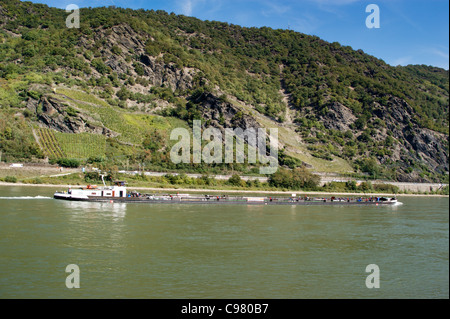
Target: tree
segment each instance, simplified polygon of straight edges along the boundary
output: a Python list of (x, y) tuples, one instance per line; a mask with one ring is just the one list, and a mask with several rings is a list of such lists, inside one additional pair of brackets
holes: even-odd
[(101, 74), (107, 74), (109, 71), (109, 69), (104, 63), (101, 59), (93, 59), (91, 63), (92, 67), (93, 67)]
[(127, 90), (128, 89), (124, 86), (122, 86), (120, 90), (116, 93), (116, 95), (121, 101), (125, 101), (131, 97), (131, 92)]
[(313, 189), (317, 188), (320, 182), (320, 177), (310, 172), (304, 167), (300, 167), (293, 170), (280, 169), (269, 177), (269, 185), (276, 187), (291, 189), (299, 190), (300, 189)]
[(346, 183), (346, 187), (348, 190), (352, 190), (353, 191), (357, 190), (357, 186), (356, 181), (352, 180), (353, 181), (347, 181)]
[(76, 168), (80, 166), (80, 162), (78, 160), (74, 159), (62, 158), (57, 160), (57, 163), (63, 167), (70, 168)]
[(238, 174), (233, 174), (229, 179), (227, 183), (230, 185), (235, 186), (242, 186), (244, 184), (241, 178)]
[(154, 152), (160, 150), (164, 145), (164, 138), (162, 134), (156, 130), (148, 132), (147, 133), (142, 144), (144, 148)]
[(368, 173), (372, 176), (375, 176), (380, 174), (380, 168), (375, 158), (371, 157), (372, 158), (365, 159), (361, 161), (360, 167), (362, 172)]

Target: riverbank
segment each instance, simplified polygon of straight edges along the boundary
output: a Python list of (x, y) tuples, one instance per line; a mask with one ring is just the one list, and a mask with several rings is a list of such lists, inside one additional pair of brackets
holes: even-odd
[[(337, 192), (311, 191), (279, 191), (257, 190), (222, 189), (194, 188), (179, 188), (173, 187), (169, 188), (163, 187), (129, 187), (127, 189), (145, 192), (162, 192), (205, 193), (230, 194), (234, 193), (239, 194), (266, 194), (279, 195), (292, 196), (292, 194), (301, 195), (329, 195), (336, 196), (334, 195), (357, 196), (387, 196), (391, 197), (395, 195), (391, 193), (377, 193)], [(87, 185), (74, 185), (52, 184), (36, 184), (14, 183), (0, 182), (0, 186), (9, 186), (32, 187), (45, 187), (54, 188), (55, 190), (64, 190), (70, 187), (84, 187)], [(401, 197), (449, 197), (449, 195), (429, 194), (396, 194), (396, 196)]]
[[(343, 177), (325, 175), (320, 177), (320, 182), (315, 191), (293, 191), (289, 189), (279, 188), (269, 184), (267, 177), (243, 176), (231, 181), (232, 176), (222, 175), (208, 175), (152, 172), (117, 171), (113, 179), (127, 181), (129, 189), (141, 190), (148, 192), (191, 192), (265, 194), (276, 194), (289, 195), (293, 193), (304, 194), (323, 194), (338, 195), (345, 194), (355, 196), (372, 195), (377, 196), (409, 195), (432, 196), (448, 195), (448, 184), (412, 183), (403, 183), (383, 181), (361, 181)], [(67, 188), (69, 184), (75, 186), (90, 184), (101, 184), (97, 176), (90, 176), (83, 173), (82, 169), (78, 168), (69, 169), (51, 165), (44, 166), (40, 165), (29, 165), (21, 167), (13, 167), (0, 164), (0, 183), (25, 186), (36, 185)]]
[[(210, 175), (206, 177), (198, 174), (188, 174), (172, 173), (119, 171), (115, 178), (129, 181), (129, 188), (147, 191), (213, 192), (234, 193), (287, 194), (297, 193), (302, 194), (344, 194), (360, 196), (365, 194), (386, 196), (391, 194), (430, 196), (445, 196), (449, 194), (444, 191), (448, 184), (414, 183), (404, 183), (375, 180), (370, 182), (355, 180), (344, 177), (321, 175), (318, 191), (294, 191), (276, 188), (269, 185), (267, 177), (247, 176), (240, 176), (240, 182), (228, 183), (230, 176), (226, 175)], [(87, 182), (81, 168), (62, 168), (55, 165), (36, 165), (28, 164), (22, 167), (13, 167), (0, 162), (0, 182), (26, 186), (35, 185), (58, 187), (66, 187), (70, 185), (83, 185)], [(354, 186), (350, 188), (346, 183), (354, 181)], [(99, 183), (97, 180), (90, 183)]]

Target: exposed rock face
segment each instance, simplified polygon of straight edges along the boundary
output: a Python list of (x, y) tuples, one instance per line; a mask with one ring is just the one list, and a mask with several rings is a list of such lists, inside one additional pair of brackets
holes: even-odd
[[(419, 127), (416, 122), (413, 108), (404, 100), (400, 98), (390, 96), (385, 105), (374, 103), (373, 108), (373, 116), (381, 120), (385, 123), (385, 127), (380, 127), (374, 126), (376, 133), (371, 137), (374, 141), (381, 142), (385, 141), (388, 135), (392, 136), (398, 143), (388, 147), (392, 154), (377, 157), (380, 166), (387, 162), (398, 161), (407, 164), (397, 171), (397, 177), (399, 181), (410, 182), (429, 182), (426, 178), (416, 173), (407, 172), (408, 168), (408, 163), (423, 163), (424, 165), (441, 174), (449, 171), (448, 155), (448, 143), (446, 135), (427, 129)], [(335, 102), (327, 106), (329, 111), (324, 115), (320, 116), (321, 123), (328, 129), (343, 131), (351, 130), (351, 126), (357, 119), (350, 109), (338, 102)]]
[(210, 125), (219, 128), (241, 128), (245, 130), (249, 128), (257, 128), (262, 127), (254, 118), (246, 114), (243, 114), (241, 110), (229, 102), (216, 96), (211, 93), (204, 93), (195, 99), (193, 102), (199, 105), (201, 109), (204, 118), (210, 122)]
[[(112, 31), (108, 37), (110, 41), (111, 46), (115, 44), (119, 44), (125, 48), (129, 50), (133, 50), (134, 52), (138, 53), (144, 49), (145, 45), (137, 35), (135, 31), (128, 25), (124, 24), (112, 27)], [(104, 36), (104, 34), (100, 33), (96, 36), (100, 37)]]
[(113, 72), (117, 73), (118, 74), (126, 73), (128, 72), (128, 68), (127, 64), (122, 61), (121, 61), (118, 59), (109, 59), (105, 64), (111, 68)]
[[(139, 60), (133, 62), (140, 65), (143, 70), (143, 77), (149, 81), (151, 86), (163, 86), (170, 87), (173, 91), (191, 89), (193, 84), (193, 78), (198, 72), (198, 70), (184, 67), (179, 69), (172, 63), (165, 63), (161, 55), (156, 57), (146, 54), (145, 49), (145, 43), (141, 40), (141, 36), (135, 32), (132, 28), (127, 25), (120, 25), (112, 28), (112, 32), (107, 35), (101, 30), (98, 31), (94, 39), (100, 40), (106, 37), (109, 50), (114, 46), (118, 46), (123, 52), (132, 52), (138, 56)], [(104, 52), (107, 57), (105, 64), (111, 68), (114, 73), (119, 74), (130, 74), (134, 76), (138, 76), (132, 62), (126, 62), (122, 55), (109, 52)], [(79, 44), (89, 49), (94, 45), (86, 39), (82, 39)]]
[[(95, 35), (93, 40), (85, 37), (80, 38), (78, 45), (88, 50), (99, 51), (97, 41), (105, 44), (101, 49), (101, 57), (104, 62), (120, 80), (120, 85), (127, 86), (125, 82), (128, 78), (142, 78), (149, 84), (128, 85), (128, 89), (134, 93), (147, 94), (150, 88), (163, 86), (182, 92), (178, 97), (189, 99), (186, 91), (197, 87), (200, 70), (180, 66), (170, 62), (162, 53), (153, 57), (146, 48), (152, 40), (148, 35), (140, 34), (127, 25), (119, 25), (107, 30), (101, 28), (94, 30)], [(384, 149), (383, 141), (390, 135), (395, 141), (394, 145), (388, 147), (391, 154), (381, 152), (377, 157), (378, 164), (382, 165), (398, 162), (398, 180), (408, 182), (427, 182), (426, 177), (421, 176), (416, 172), (408, 172), (408, 165), (420, 164), (438, 173), (448, 173), (448, 136), (426, 129), (420, 128), (416, 120), (417, 114), (406, 101), (398, 97), (390, 96), (384, 106), (377, 103), (372, 104), (373, 115), (371, 121), (379, 117), (384, 123), (382, 127), (373, 127), (370, 138)], [(88, 132), (113, 137), (120, 135), (99, 124), (81, 112), (74, 116), (68, 115), (67, 108), (60, 100), (47, 96), (38, 101), (30, 99), (26, 106), (32, 113), (36, 113), (41, 124), (61, 132), (72, 133)], [(257, 129), (261, 126), (254, 117), (242, 111), (239, 107), (214, 93), (205, 93), (191, 99), (201, 113), (204, 125), (213, 126), (223, 130), (227, 128)], [(339, 102), (327, 104), (328, 112), (323, 115), (311, 111), (326, 129), (343, 132), (351, 130), (357, 138), (363, 130), (355, 130), (353, 126), (359, 115), (353, 113), (351, 109)], [(361, 152), (353, 160), (376, 155)], [(92, 76), (97, 78), (102, 76), (91, 66)], [(113, 47), (119, 47), (122, 53), (113, 52)], [(287, 97), (286, 99), (287, 108), (291, 106)], [(339, 152), (343, 147), (336, 145)], [(39, 102), (42, 107), (42, 112), (38, 111), (40, 107)], [(123, 73), (127, 77), (120, 77)]]
[(351, 111), (351, 110), (342, 104), (337, 102), (335, 102), (328, 106), (329, 111), (326, 115), (321, 118), (322, 122), (327, 129), (331, 129), (335, 130), (344, 131), (349, 130), (351, 124), (355, 122), (356, 118)]
[(149, 66), (144, 64), (144, 74), (150, 82), (152, 86), (166, 86), (172, 88), (172, 90), (179, 90), (183, 91), (187, 89), (191, 89), (193, 82), (193, 78), (197, 72), (193, 69), (184, 68), (182, 69), (178, 69), (173, 65), (166, 65), (163, 61), (159, 61), (155, 58), (144, 55), (144, 61), (149, 62)]
[(37, 113), (38, 103), (38, 101), (30, 98), (31, 99), (28, 99), (26, 106), (26, 108), (34, 114), (35, 113)]
[[(89, 118), (82, 114), (78, 114), (77, 116), (70, 116), (67, 112), (67, 106), (63, 105), (62, 102), (52, 97), (43, 96), (40, 102), (42, 105), (42, 113), (36, 115), (40, 123), (48, 127), (64, 133), (83, 133), (85, 132), (104, 135), (108, 137), (116, 137), (118, 134), (105, 127), (97, 126), (89, 122)], [(28, 105), (35, 110), (37, 109), (37, 102), (30, 102), (29, 100)]]
[(445, 137), (430, 130), (426, 129), (415, 129), (405, 135), (405, 138), (411, 146), (421, 160), (425, 162), (435, 170), (442, 172), (448, 171), (449, 167), (448, 158), (448, 150), (443, 147), (443, 141)]
[(405, 101), (399, 98), (395, 97), (391, 97), (388, 102), (386, 109), (387, 111), (396, 122), (401, 123), (407, 123), (411, 120), (413, 111), (412, 107)]
[[(385, 121), (387, 131), (391, 132), (393, 137), (400, 142), (398, 148), (404, 155), (399, 156), (400, 160), (407, 162), (411, 159), (418, 160), (424, 163), (435, 171), (442, 173), (449, 171), (448, 155), (448, 150), (445, 146), (448, 142), (445, 135), (411, 124), (414, 122), (413, 117), (414, 112), (411, 106), (405, 101), (396, 97), (391, 97), (386, 106), (380, 106), (374, 111), (374, 115)], [(417, 181), (427, 182), (418, 177), (410, 176), (400, 176), (399, 180), (408, 182)], [(380, 137), (385, 138), (387, 134)]]

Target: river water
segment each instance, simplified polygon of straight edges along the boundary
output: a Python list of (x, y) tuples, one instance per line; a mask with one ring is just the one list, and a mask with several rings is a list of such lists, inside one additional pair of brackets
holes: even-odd
[[(0, 193), (0, 298), (149, 298), (154, 299), (207, 298), (218, 299), (241, 298), (280, 299), (338, 298), (449, 298), (449, 198), (400, 197), (401, 205), (393, 207), (297, 206), (225, 206), (167, 205), (65, 202), (52, 199), (53, 189), (45, 187), (2, 187)], [(67, 289), (66, 278), (77, 274), (66, 271), (66, 265), (77, 264), (80, 289)], [(368, 289), (365, 278), (377, 275), (366, 271), (366, 266), (376, 264), (379, 270), (379, 288)]]

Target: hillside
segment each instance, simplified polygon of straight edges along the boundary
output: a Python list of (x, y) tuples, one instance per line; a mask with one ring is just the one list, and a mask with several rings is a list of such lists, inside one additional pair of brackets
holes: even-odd
[(425, 66), (392, 67), (379, 59), (336, 43), (329, 43), (315, 37), (287, 30), (247, 28), (220, 22), (206, 21), (159, 11), (134, 10), (111, 7), (107, 8), (81, 9), (81, 29), (65, 28), (67, 13), (63, 10), (16, 0), (2, 0), (0, 4), (0, 138), (1, 161), (38, 161), (46, 159), (75, 158), (92, 163), (101, 162), (124, 167), (143, 164), (150, 169), (176, 169), (206, 172), (217, 172), (230, 169), (245, 172), (256, 172), (249, 164), (219, 165), (174, 165), (169, 158), (171, 143), (168, 136), (173, 128), (191, 126), (193, 120), (201, 119), (204, 124), (219, 127), (278, 127), (281, 146), (280, 163), (291, 168), (303, 165), (314, 171), (364, 174), (400, 181), (448, 181), (448, 117), (449, 83), (448, 70)]

